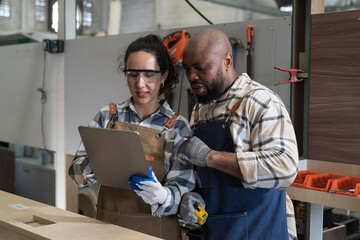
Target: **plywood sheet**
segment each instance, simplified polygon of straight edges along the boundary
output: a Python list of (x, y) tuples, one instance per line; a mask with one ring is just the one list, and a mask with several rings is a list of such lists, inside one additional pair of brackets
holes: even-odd
[(311, 40), (310, 77), (310, 88), (308, 150), (308, 158), (319, 160), (356, 164), (360, 164), (360, 79), (360, 11), (343, 12), (320, 14), (312, 15)]
[(124, 239), (135, 240), (142, 239), (155, 240), (159, 238), (138, 232), (115, 225), (106, 223), (98, 220), (50, 206), (45, 204), (11, 194), (0, 190), (0, 239), (41, 239), (64, 240), (92, 239), (96, 240), (113, 239)]

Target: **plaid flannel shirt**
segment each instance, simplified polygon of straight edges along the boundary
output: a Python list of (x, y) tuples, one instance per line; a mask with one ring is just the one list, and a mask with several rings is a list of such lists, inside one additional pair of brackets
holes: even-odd
[[(184, 117), (180, 115), (169, 130), (165, 130), (166, 139), (164, 149), (164, 166), (166, 174), (164, 186), (170, 194), (163, 205), (153, 205), (152, 208), (153, 215), (165, 215), (176, 214), (183, 194), (194, 189), (195, 185), (195, 178), (192, 164), (188, 163), (181, 163), (177, 160), (175, 152), (180, 146), (185, 139), (189, 137), (190, 133), (189, 123)], [(134, 124), (159, 130), (163, 130), (166, 122), (174, 113), (166, 101), (160, 101), (161, 107), (154, 113), (143, 120), (138, 116), (130, 98), (126, 101), (117, 105), (118, 115), (118, 121)], [(96, 182), (95, 174), (91, 174), (91, 167), (86, 152), (82, 143), (81, 143), (76, 154), (74, 159), (70, 165), (68, 173), (72, 180), (80, 187), (86, 187), (91, 185)], [(105, 128), (110, 120), (109, 106), (105, 106), (100, 110), (89, 124), (92, 127)]]
[[(296, 139), (291, 120), (286, 108), (279, 97), (273, 92), (266, 87), (250, 79), (247, 74), (242, 74), (232, 85), (228, 91), (211, 103), (199, 106), (198, 119), (197, 123), (209, 122), (228, 117), (231, 107), (240, 99), (244, 99), (239, 107), (231, 118), (232, 122), (230, 126), (230, 130), (240, 170), (243, 176), (242, 183), (245, 188), (274, 188), (283, 189), (289, 186), (297, 176), (298, 154)], [(286, 194), (286, 207), (289, 237), (296, 237), (296, 230), (293, 205), (291, 199)], [(194, 125), (194, 114), (192, 114), (191, 125)]]

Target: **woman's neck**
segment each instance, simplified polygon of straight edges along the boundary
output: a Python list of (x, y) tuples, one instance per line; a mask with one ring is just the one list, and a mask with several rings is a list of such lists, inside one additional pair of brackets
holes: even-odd
[(160, 106), (159, 102), (156, 101), (156, 102), (143, 105), (135, 104), (134, 105), (134, 106), (139, 117), (143, 120), (148, 116), (154, 113), (158, 110)]

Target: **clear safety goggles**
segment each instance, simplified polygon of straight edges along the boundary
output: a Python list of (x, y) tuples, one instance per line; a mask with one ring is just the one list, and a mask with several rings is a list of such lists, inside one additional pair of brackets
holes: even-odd
[(139, 79), (140, 75), (146, 83), (153, 83), (160, 79), (158, 78), (159, 74), (163, 73), (164, 72), (160, 70), (144, 69), (126, 69), (122, 71), (125, 73), (126, 78), (128, 82), (136, 83)]

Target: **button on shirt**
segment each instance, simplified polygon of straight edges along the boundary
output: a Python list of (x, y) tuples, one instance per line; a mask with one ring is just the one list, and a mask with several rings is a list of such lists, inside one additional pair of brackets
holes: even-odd
[[(199, 105), (198, 118), (197, 123), (199, 124), (227, 118), (230, 114), (230, 110), (238, 100), (243, 99), (239, 107), (231, 118), (232, 122), (230, 126), (230, 130), (240, 170), (243, 177), (242, 181), (244, 188), (272, 188), (283, 189), (289, 186), (297, 176), (298, 154), (296, 139), (292, 123), (285, 106), (277, 95), (266, 87), (250, 79), (247, 74), (243, 74), (236, 79), (228, 91), (211, 103), (203, 105)], [(289, 236), (296, 237), (296, 231), (293, 205), (291, 199), (286, 195), (287, 220)], [(191, 125), (194, 125), (194, 114), (192, 114)]]
[[(166, 176), (164, 186), (168, 188), (170, 193), (164, 204), (157, 206), (152, 206), (153, 215), (165, 215), (176, 214), (182, 195), (194, 189), (195, 185), (195, 178), (192, 164), (188, 163), (181, 163), (177, 160), (175, 152), (186, 138), (190, 136), (190, 129), (188, 121), (184, 117), (180, 115), (169, 130), (163, 126), (170, 117), (175, 113), (170, 107), (167, 102), (162, 100), (160, 108), (153, 114), (142, 120), (138, 115), (130, 99), (117, 105), (118, 117), (117, 121), (128, 123), (159, 130), (164, 130), (165, 134), (164, 159), (164, 165)], [(73, 160), (69, 168), (69, 175), (74, 182), (80, 187), (86, 187), (91, 185), (96, 182), (95, 174), (91, 174), (91, 167), (86, 152), (82, 143), (81, 143)], [(89, 124), (90, 127), (105, 128), (110, 120), (109, 106), (105, 106), (100, 110)]]

